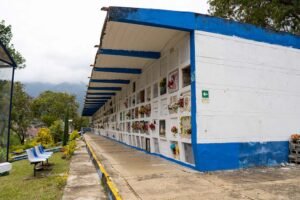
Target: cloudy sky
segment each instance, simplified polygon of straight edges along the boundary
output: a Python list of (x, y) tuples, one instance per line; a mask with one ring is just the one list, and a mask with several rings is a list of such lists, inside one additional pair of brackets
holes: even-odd
[(19, 50), (26, 59), (27, 68), (16, 71), (16, 80), (24, 82), (37, 82), (60, 83), (64, 82), (75, 83), (82, 82), (87, 83), (91, 70), (89, 66), (94, 60), (96, 50), (93, 46), (99, 43), (101, 29), (106, 12), (100, 11), (101, 7), (114, 6), (142, 7), (147, 8), (155, 8), (185, 11), (191, 11), (201, 13), (207, 13), (208, 6), (205, 0), (106, 0), (8, 0), (0, 0), (0, 20), (5, 20), (7, 24), (12, 25), (12, 30), (14, 35), (13, 42), (17, 50)]

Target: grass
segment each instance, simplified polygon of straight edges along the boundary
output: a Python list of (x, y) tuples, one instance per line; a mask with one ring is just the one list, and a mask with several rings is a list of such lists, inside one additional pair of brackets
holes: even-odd
[(48, 200), (61, 199), (63, 192), (63, 188), (65, 184), (66, 180), (66, 174), (69, 169), (69, 161), (61, 159), (62, 153), (55, 153), (49, 160), (50, 163), (53, 164), (49, 170), (38, 171), (36, 177), (33, 176), (33, 166), (26, 160), (19, 161), (12, 163), (12, 170), (8, 176), (4, 176), (0, 177), (0, 200), (37, 200)]

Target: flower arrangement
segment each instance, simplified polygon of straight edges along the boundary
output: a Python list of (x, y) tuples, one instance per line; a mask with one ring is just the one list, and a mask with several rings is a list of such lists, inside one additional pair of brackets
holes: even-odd
[(142, 129), (144, 132), (148, 132), (149, 128), (148, 124), (147, 123), (143, 123), (142, 128)]
[(182, 97), (180, 97), (177, 103), (180, 108), (183, 108), (184, 106), (184, 98)]
[(148, 117), (150, 115), (151, 111), (151, 105), (149, 104), (145, 106), (145, 113)]
[(170, 145), (170, 148), (174, 156), (179, 155), (179, 148), (177, 144), (173, 143)]
[(129, 108), (128, 107), (127, 99), (124, 103), (125, 108)]
[(141, 106), (139, 110), (138, 109), (139, 114), (144, 114), (149, 115), (151, 111), (151, 105), (149, 104), (150, 105), (142, 106)]
[(171, 129), (171, 133), (172, 131), (174, 138), (178, 132), (178, 128), (175, 126), (174, 125)]
[(173, 104), (168, 105), (168, 109), (173, 111), (176, 112), (177, 112), (177, 111), (179, 107), (178, 103), (176, 101), (175, 103), (171, 103)]
[(160, 82), (160, 87), (165, 87), (166, 85), (166, 78), (163, 78)]
[(153, 132), (155, 129), (155, 124), (154, 123), (150, 123), (149, 126), (149, 127)]
[(169, 89), (173, 89), (174, 87), (174, 80), (172, 79), (168, 81), (168, 87)]
[(291, 140), (294, 142), (300, 141), (300, 134), (292, 134), (291, 136)]
[(186, 134), (191, 135), (192, 131), (190, 127), (189, 129), (186, 130)]
[(160, 94), (162, 95), (166, 93), (166, 78), (163, 78), (160, 82)]
[(174, 125), (171, 129), (171, 131), (173, 134), (177, 134), (178, 132), (178, 128), (175, 126)]
[(139, 110), (138, 109), (139, 114), (145, 114), (146, 113), (146, 109), (145, 106), (141, 106)]
[(129, 119), (131, 115), (131, 113), (129, 112), (127, 112), (126, 115)]

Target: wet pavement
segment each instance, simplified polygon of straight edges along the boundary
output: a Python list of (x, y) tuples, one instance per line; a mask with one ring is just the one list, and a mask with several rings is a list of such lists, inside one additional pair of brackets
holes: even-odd
[(286, 165), (281, 167), (265, 168), (256, 168), (241, 170), (216, 172), (210, 173), (202, 173), (171, 162), (156, 156), (150, 155), (101, 136), (90, 134), (85, 134), (85, 139), (92, 147), (98, 159), (104, 166), (104, 167), (117, 187), (122, 198), (127, 200), (141, 199), (145, 200), (162, 199), (178, 199), (182, 200), (187, 199), (252, 199), (273, 199), (285, 199), (300, 200), (300, 166), (290, 165)]

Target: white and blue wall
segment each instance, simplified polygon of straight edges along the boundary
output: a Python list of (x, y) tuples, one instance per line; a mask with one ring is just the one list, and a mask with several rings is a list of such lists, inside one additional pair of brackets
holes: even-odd
[[(299, 131), (300, 111), (300, 50), (293, 48), (219, 34), (200, 31), (195, 31), (195, 57), (196, 65), (195, 76), (197, 109), (196, 113), (197, 123), (197, 157), (199, 169), (208, 170), (231, 169), (261, 165), (277, 165), (283, 162), (287, 162), (288, 154), (288, 142), (290, 135)], [(209, 91), (209, 99), (205, 100), (202, 96), (202, 90)]]
[[(288, 141), (291, 134), (299, 131), (300, 127), (300, 77), (300, 37), (285, 33), (274, 32), (251, 25), (193, 13), (148, 9), (109, 7), (107, 20), (116, 22), (184, 31), (189, 34), (191, 75), (191, 105), (192, 133), (191, 142), (193, 149), (195, 161), (194, 168), (201, 171), (208, 171), (234, 169), (256, 166), (272, 166), (288, 160)], [(209, 98), (202, 97), (202, 92), (208, 92)]]

